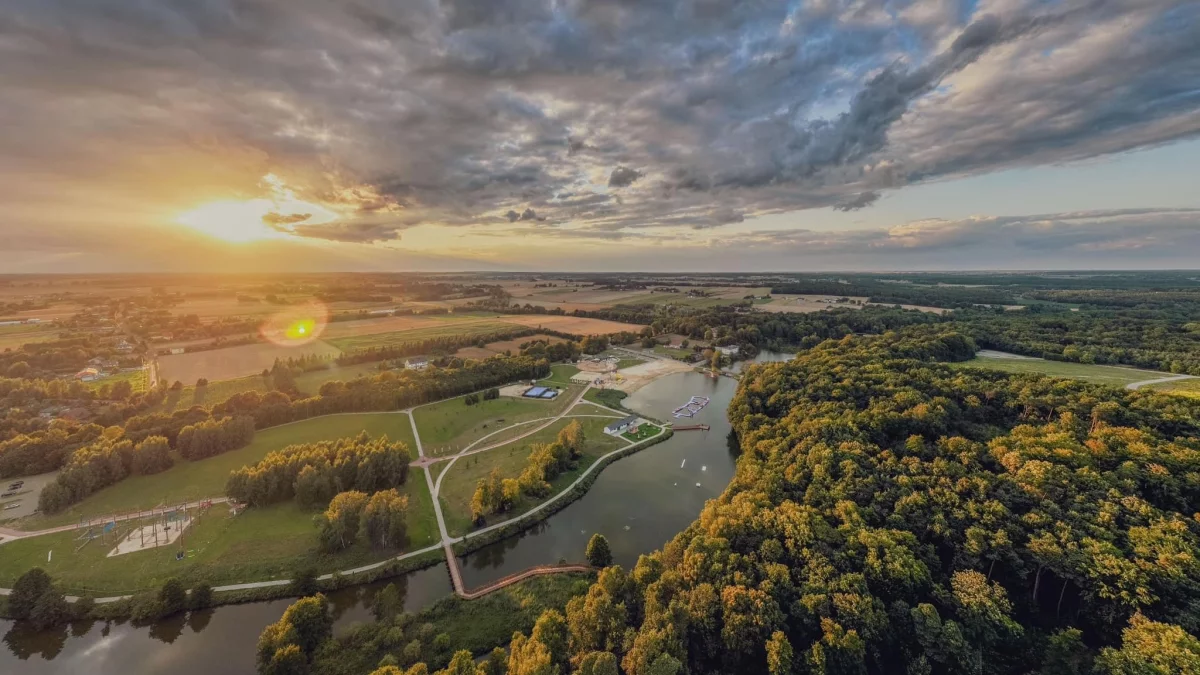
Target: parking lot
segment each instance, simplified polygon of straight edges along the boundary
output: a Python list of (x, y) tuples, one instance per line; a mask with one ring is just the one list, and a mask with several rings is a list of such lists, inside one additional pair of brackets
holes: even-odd
[[(8, 496), (0, 497), (0, 522), (19, 519), (33, 514), (37, 507), (38, 498), (43, 488), (55, 479), (57, 472), (52, 472), (35, 476), (17, 477), (0, 480), (0, 494), (16, 493)], [(15, 482), (24, 482), (21, 486), (14, 490), (9, 487)]]

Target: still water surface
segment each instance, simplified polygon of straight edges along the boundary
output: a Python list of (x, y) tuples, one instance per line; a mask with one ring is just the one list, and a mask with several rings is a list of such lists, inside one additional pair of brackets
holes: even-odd
[[(694, 418), (677, 420), (677, 424), (710, 424), (710, 431), (681, 431), (669, 440), (607, 466), (585, 496), (532, 529), (461, 558), (465, 583), (470, 589), (531, 566), (565, 560), (582, 561), (587, 540), (597, 531), (608, 537), (616, 562), (629, 568), (641, 554), (657, 549), (694, 520), (706, 501), (722, 492), (735, 470), (726, 411), (737, 385), (731, 378), (714, 379), (698, 373), (680, 373), (657, 380), (625, 399), (626, 407), (668, 421), (672, 410), (693, 395), (709, 396), (712, 402)], [(291, 599), (229, 606), (174, 617), (148, 626), (133, 626), (127, 622), (83, 622), (44, 632), (27, 631), (9, 621), (0, 621), (4, 645), (0, 652), (1, 675), (225, 675), (252, 675), (256, 640), (264, 626), (279, 619)], [(337, 621), (335, 630), (344, 630), (356, 622), (370, 620), (369, 606), (376, 592), (389, 581), (398, 584), (405, 596), (405, 611), (416, 611), (452, 592), (445, 563), (386, 581), (329, 593)], [(792, 355), (763, 352), (756, 361), (779, 361)]]

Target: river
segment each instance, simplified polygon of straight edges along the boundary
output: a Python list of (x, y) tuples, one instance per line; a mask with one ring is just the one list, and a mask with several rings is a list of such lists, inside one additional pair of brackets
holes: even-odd
[[(565, 560), (582, 561), (587, 540), (597, 531), (608, 537), (616, 563), (632, 567), (639, 555), (655, 550), (695, 520), (705, 501), (719, 494), (732, 479), (735, 458), (728, 441), (730, 426), (725, 414), (737, 383), (728, 377), (713, 378), (697, 373), (679, 373), (654, 381), (625, 399), (628, 408), (664, 420), (671, 420), (671, 411), (694, 395), (710, 396), (711, 403), (692, 419), (678, 419), (679, 424), (709, 424), (710, 431), (678, 431), (671, 439), (607, 466), (586, 495), (533, 528), (461, 558), (465, 585), (473, 588), (531, 566)], [(0, 621), (5, 649), (0, 649), (0, 673), (7, 675), (49, 675), (87, 673), (91, 675), (253, 675), (256, 638), (266, 625), (277, 620), (292, 601), (282, 600), (229, 606), (177, 616), (148, 626), (134, 626), (127, 622), (82, 622), (43, 632), (28, 631), (10, 621)], [(369, 605), (376, 591), (388, 582), (396, 583), (405, 594), (405, 611), (416, 611), (452, 592), (445, 563), (389, 580), (330, 593), (339, 631), (370, 618)], [(756, 361), (779, 361), (791, 355), (763, 352)]]

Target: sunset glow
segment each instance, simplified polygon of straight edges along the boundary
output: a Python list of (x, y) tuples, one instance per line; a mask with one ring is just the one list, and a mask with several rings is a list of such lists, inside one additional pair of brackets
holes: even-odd
[(190, 210), (177, 217), (176, 222), (216, 238), (233, 243), (242, 243), (270, 239), (286, 238), (288, 235), (272, 228), (264, 222), (263, 218), (274, 210), (274, 205), (270, 200), (262, 199), (243, 200), (227, 200), (210, 202)]

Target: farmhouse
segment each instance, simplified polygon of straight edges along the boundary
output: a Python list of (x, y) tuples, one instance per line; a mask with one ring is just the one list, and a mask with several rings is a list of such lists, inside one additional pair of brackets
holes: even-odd
[(417, 370), (425, 369), (429, 364), (428, 359), (423, 357), (415, 357), (407, 360), (405, 365), (406, 369)]
[(640, 423), (639, 416), (630, 416), (608, 424), (604, 429), (605, 433), (611, 435), (617, 435), (638, 427)]

